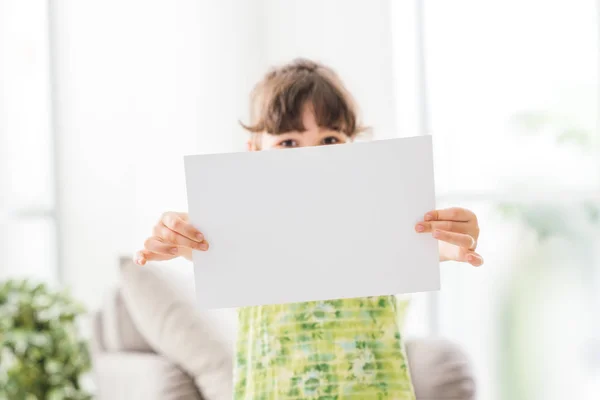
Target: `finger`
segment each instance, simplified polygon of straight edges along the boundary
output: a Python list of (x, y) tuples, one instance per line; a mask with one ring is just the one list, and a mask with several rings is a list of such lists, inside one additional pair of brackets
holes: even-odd
[(434, 230), (432, 234), (434, 238), (438, 239), (463, 248), (474, 250), (476, 246), (476, 242), (474, 238), (467, 234), (458, 233), (439, 230)]
[(466, 259), (468, 263), (476, 267), (482, 266), (484, 262), (482, 256), (474, 252), (467, 254)]
[(166, 227), (177, 233), (186, 237), (191, 240), (198, 242), (202, 242), (204, 238), (203, 234), (195, 228), (185, 219), (181, 215), (171, 212), (163, 214), (161, 221)]
[(206, 242), (200, 242), (192, 240), (170, 229), (163, 224), (158, 223), (154, 228), (153, 233), (154, 236), (159, 237), (166, 243), (188, 248), (199, 250), (204, 250), (206, 246)]
[(146, 261), (163, 261), (172, 259), (172, 256), (159, 254), (150, 252), (144, 252)]
[(142, 266), (146, 264), (148, 260), (149, 261), (162, 261), (174, 258), (171, 256), (162, 255), (150, 252), (146, 250), (141, 250), (136, 253), (135, 259), (135, 263)]
[(423, 221), (418, 223), (415, 227), (415, 231), (422, 233), (431, 232), (436, 229), (445, 231), (461, 233), (465, 234), (470, 233), (471, 224), (465, 222), (445, 221), (437, 221), (427, 222)]
[(450, 208), (430, 211), (426, 213), (424, 217), (425, 221), (442, 221), (444, 220), (460, 222), (468, 222), (476, 218), (475, 214), (471, 211), (466, 209), (457, 207)]
[(153, 236), (147, 239), (144, 244), (144, 249), (150, 252), (163, 255), (170, 255), (172, 258), (179, 255), (180, 251), (176, 245), (168, 243), (163, 242), (160, 237)]
[(146, 261), (147, 261), (142, 251), (137, 251), (134, 257), (134, 262), (139, 265), (141, 266), (145, 265)]

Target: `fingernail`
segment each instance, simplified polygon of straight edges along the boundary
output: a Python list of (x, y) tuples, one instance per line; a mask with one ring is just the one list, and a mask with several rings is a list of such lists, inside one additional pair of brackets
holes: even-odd
[(171, 248), (170, 251), (171, 254), (176, 255), (178, 253), (178, 249), (175, 247), (173, 248)]
[(138, 258), (136, 261), (137, 264), (141, 266), (144, 265), (144, 259), (142, 258)]
[(208, 250), (208, 243), (206, 242), (202, 242), (201, 244), (200, 242), (199, 249), (204, 251)]
[(424, 218), (426, 222), (427, 221), (431, 221), (433, 218), (434, 217), (430, 214), (426, 214)]
[(196, 236), (196, 237), (200, 242), (204, 240), (204, 236), (200, 233), (199, 232)]
[(425, 228), (423, 225), (419, 224), (417, 224), (415, 228), (417, 232), (422, 232), (426, 229)]
[(435, 230), (432, 235), (434, 236), (432, 237), (439, 238), (441, 235), (440, 231), (436, 230)]

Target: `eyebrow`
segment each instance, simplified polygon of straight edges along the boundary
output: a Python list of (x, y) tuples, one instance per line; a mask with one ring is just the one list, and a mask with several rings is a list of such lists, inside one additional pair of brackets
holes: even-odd
[[(331, 135), (336, 134), (343, 137), (348, 138), (350, 138), (350, 136), (344, 132), (339, 130), (332, 129), (331, 127), (320, 127), (320, 132), (318, 133), (322, 133), (323, 129), (328, 131), (324, 134), (327, 135)], [(301, 131), (297, 130), (293, 131), (288, 131), (274, 134), (272, 133), (267, 133), (273, 136), (277, 136), (278, 137), (286, 135), (303, 134), (309, 130), (305, 129)]]

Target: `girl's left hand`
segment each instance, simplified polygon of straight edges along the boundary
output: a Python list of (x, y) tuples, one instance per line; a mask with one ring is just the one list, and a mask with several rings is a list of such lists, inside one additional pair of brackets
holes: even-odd
[(479, 254), (475, 252), (480, 231), (476, 215), (472, 211), (461, 208), (448, 208), (450, 209), (434, 210), (425, 214), (424, 219), (415, 226), (415, 230), (419, 233), (431, 233), (433, 237), (439, 240), (440, 261), (452, 261), (466, 262), (477, 267), (483, 265), (483, 258)]

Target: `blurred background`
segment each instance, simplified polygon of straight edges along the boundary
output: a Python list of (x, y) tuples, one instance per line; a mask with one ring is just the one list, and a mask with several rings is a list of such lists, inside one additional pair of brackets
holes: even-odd
[(279, 1), (275, 0), (85, 1), (0, 0), (0, 280), (28, 277), (55, 287), (65, 286), (91, 310), (100, 306), (105, 291), (118, 281), (118, 260), (138, 250), (163, 210), (187, 210), (183, 155), (245, 150), (245, 136), (236, 121), (248, 118), (248, 93), (267, 68), (299, 56), (317, 59), (336, 69), (360, 103), (366, 123), (374, 127), (374, 139), (433, 134), (438, 207), (461, 205), (478, 213), (482, 232), (479, 249), (486, 261), (484, 268), (442, 264), (442, 291), (414, 295), (406, 330), (413, 336), (440, 335), (461, 344), (473, 362), (480, 400), (600, 399), (600, 135), (598, 127), (600, 9), (596, 0), (429, 1), (425, 0)]

